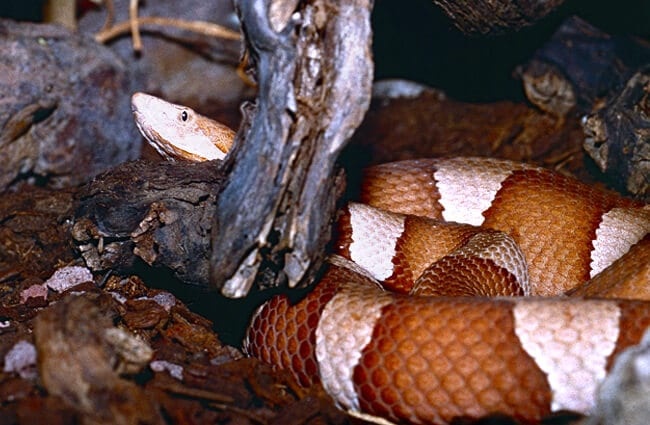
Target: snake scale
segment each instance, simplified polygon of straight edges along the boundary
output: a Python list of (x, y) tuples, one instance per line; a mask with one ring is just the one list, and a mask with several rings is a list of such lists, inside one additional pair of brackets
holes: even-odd
[[(446, 158), (403, 161), (371, 167), (364, 172), (360, 199), (346, 207), (337, 223), (335, 251), (322, 277), (307, 296), (296, 304), (281, 295), (260, 306), (252, 319), (243, 346), (248, 354), (290, 371), (303, 386), (320, 382), (339, 406), (351, 412), (396, 422), (445, 424), (459, 416), (481, 416), (499, 411), (525, 422), (538, 420), (557, 410), (570, 410), (588, 414), (594, 407), (597, 389), (620, 350), (639, 342), (650, 323), (650, 237), (650, 207), (542, 168), (503, 160), (480, 158)], [(136, 121), (146, 139), (167, 157), (212, 159), (202, 152), (178, 155), (178, 129), (194, 111), (138, 93), (132, 98)], [(218, 147), (233, 136), (216, 124)], [(231, 142), (216, 157), (224, 156)]]

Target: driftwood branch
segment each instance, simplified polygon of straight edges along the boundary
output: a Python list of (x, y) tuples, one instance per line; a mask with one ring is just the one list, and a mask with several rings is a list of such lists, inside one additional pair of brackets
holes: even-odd
[(372, 76), (370, 13), (371, 5), (368, 0), (304, 1), (280, 31), (278, 21), (272, 27), (269, 15), (269, 1), (262, 0), (236, 1), (260, 92), (256, 104), (251, 106), (238, 135), (237, 146), (229, 158), (229, 178), (218, 198), (218, 209), (212, 233), (211, 282), (227, 296), (237, 297), (246, 295), (255, 281), (264, 286), (275, 286), (285, 283), (292, 287), (304, 282), (318, 263), (330, 235), (329, 222), (334, 212), (337, 194), (343, 185), (336, 177), (334, 165), (340, 151), (361, 120), (369, 104)]
[(645, 66), (637, 71), (628, 81), (625, 87), (602, 109), (585, 117), (583, 124), (586, 136), (584, 148), (600, 168), (614, 183), (618, 182), (617, 190), (626, 190), (641, 199), (650, 200), (650, 194), (650, 118), (650, 66)]
[(583, 117), (584, 149), (604, 174), (601, 178), (611, 187), (643, 199), (650, 199), (650, 144), (650, 120), (648, 116), (650, 89), (650, 45), (639, 38), (606, 33), (578, 17), (574, 16), (565, 20), (547, 43), (537, 51), (529, 62), (521, 68), (521, 76), (527, 98), (541, 110), (560, 117), (571, 116)]
[(459, 29), (466, 33), (497, 34), (512, 30), (517, 30), (530, 25), (543, 18), (561, 5), (565, 0), (550, 0), (546, 1), (532, 0), (474, 0), (469, 2), (461, 0), (433, 0), (437, 5), (441, 7)]
[(137, 161), (123, 164), (98, 177), (80, 190), (76, 196), (77, 202), (72, 237), (87, 266), (95, 272), (115, 271), (125, 273), (131, 273), (139, 258), (152, 267), (167, 267), (182, 282), (207, 285), (209, 272), (210, 226), (216, 209), (215, 196), (224, 179), (219, 161), (192, 164), (163, 162), (159, 163)]

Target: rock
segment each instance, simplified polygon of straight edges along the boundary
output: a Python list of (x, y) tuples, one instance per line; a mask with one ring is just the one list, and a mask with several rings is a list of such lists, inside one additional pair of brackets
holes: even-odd
[(609, 374), (600, 386), (596, 409), (593, 415), (584, 421), (582, 425), (646, 425), (650, 416), (650, 332), (646, 331), (641, 343), (625, 350), (618, 355)]
[(0, 191), (16, 181), (31, 176), (54, 187), (76, 185), (115, 165), (137, 157), (140, 151), (141, 140), (132, 119), (129, 102), (131, 90), (129, 74), (117, 56), (92, 40), (57, 26), (0, 20), (0, 49), (3, 53), (0, 59), (0, 130)]

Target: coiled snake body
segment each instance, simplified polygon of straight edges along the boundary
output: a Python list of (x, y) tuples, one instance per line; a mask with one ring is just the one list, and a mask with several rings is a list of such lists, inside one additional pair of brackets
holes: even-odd
[[(360, 203), (350, 203), (339, 220), (336, 252), (319, 282), (306, 298), (293, 305), (286, 297), (275, 297), (260, 307), (251, 322), (244, 345), (246, 353), (291, 371), (304, 386), (319, 381), (342, 408), (394, 421), (417, 423), (447, 423), (457, 416), (479, 416), (500, 411), (524, 421), (535, 421), (554, 411), (564, 409), (587, 413), (594, 407), (596, 390), (611, 366), (614, 356), (627, 346), (638, 343), (650, 322), (650, 302), (628, 298), (650, 299), (650, 207), (546, 170), (508, 161), (474, 158), (453, 158), (396, 162), (367, 169), (363, 180)], [(565, 294), (598, 296), (588, 299)]]

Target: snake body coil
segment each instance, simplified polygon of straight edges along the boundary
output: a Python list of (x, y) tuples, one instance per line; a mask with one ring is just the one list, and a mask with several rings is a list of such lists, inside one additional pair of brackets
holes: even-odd
[[(638, 343), (650, 322), (650, 301), (650, 291), (650, 207), (592, 187), (550, 171), (507, 161), (472, 158), (403, 161), (370, 168), (364, 176), (360, 202), (349, 204), (338, 223), (337, 253), (313, 291), (296, 305), (278, 296), (260, 307), (253, 318), (243, 347), (250, 355), (290, 370), (303, 386), (319, 381), (340, 406), (348, 410), (395, 421), (444, 424), (459, 416), (480, 416), (496, 412), (505, 413), (523, 421), (536, 421), (551, 412), (564, 409), (588, 413), (594, 408), (596, 390), (622, 348)], [(201, 161), (223, 157), (231, 145), (235, 132), (190, 110), (138, 92), (132, 98), (135, 121), (145, 137), (165, 158)], [(565, 294), (612, 298), (596, 299), (571, 298)]]
[(260, 307), (252, 321), (244, 346), (249, 354), (292, 371), (303, 385), (319, 380), (342, 408), (396, 421), (415, 423), (447, 423), (457, 416), (479, 416), (500, 411), (524, 421), (536, 421), (551, 412), (564, 409), (587, 413), (594, 407), (596, 391), (617, 353), (627, 346), (637, 343), (650, 323), (650, 305), (647, 301), (573, 298), (562, 295), (614, 270), (627, 270), (630, 276), (613, 276), (618, 288), (608, 287), (610, 297), (632, 292), (648, 300), (650, 249), (650, 208), (547, 170), (506, 161), (472, 158), (404, 161), (367, 169), (363, 182), (361, 204), (350, 203), (340, 220), (337, 253), (314, 291), (296, 305), (279, 296)]

